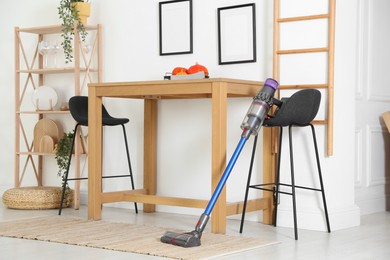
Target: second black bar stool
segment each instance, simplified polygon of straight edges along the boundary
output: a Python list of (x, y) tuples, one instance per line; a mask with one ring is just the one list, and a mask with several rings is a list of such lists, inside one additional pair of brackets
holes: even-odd
[[(249, 189), (251, 188), (270, 192), (274, 193), (275, 207), (273, 222), (275, 227), (277, 223), (277, 209), (279, 194), (292, 195), (294, 226), (295, 239), (298, 240), (296, 202), (295, 189), (297, 188), (321, 192), (324, 209), (326, 224), (328, 232), (331, 232), (326, 201), (325, 193), (321, 169), (315, 132), (315, 128), (311, 123), (317, 114), (321, 99), (321, 92), (315, 89), (306, 89), (295, 92), (290, 98), (285, 98), (281, 100), (281, 104), (276, 104), (279, 106), (274, 115), (264, 121), (264, 127), (279, 127), (278, 153), (276, 179), (275, 183), (267, 183), (251, 185), (251, 181), (252, 169), (257, 141), (257, 136), (255, 137), (254, 142), (246, 189), (243, 209), (240, 228), (242, 234)], [(292, 132), (293, 127), (305, 127), (310, 125), (312, 134), (317, 165), (320, 188), (317, 188), (295, 185), (295, 179), (293, 153)], [(280, 183), (280, 168), (282, 145), (283, 127), (289, 127), (289, 143), (291, 178), (291, 184)], [(290, 188), (289, 191), (280, 190), (281, 186)]]

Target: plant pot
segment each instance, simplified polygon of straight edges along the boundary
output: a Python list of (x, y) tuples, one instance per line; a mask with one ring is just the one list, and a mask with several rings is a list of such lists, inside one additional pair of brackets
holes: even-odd
[(78, 10), (78, 14), (80, 18), (81, 22), (83, 25), (87, 25), (87, 19), (90, 15), (90, 3), (82, 2), (76, 2), (71, 4), (73, 8)]

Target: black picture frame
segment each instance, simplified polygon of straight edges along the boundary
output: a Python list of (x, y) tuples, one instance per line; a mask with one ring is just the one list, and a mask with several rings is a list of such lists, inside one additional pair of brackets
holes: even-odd
[(159, 2), (159, 48), (160, 56), (168, 55), (193, 54), (193, 23), (192, 0), (175, 0), (169, 1)]
[(257, 58), (256, 47), (256, 12), (255, 3), (246, 4), (224, 7), (218, 8), (218, 53), (219, 65), (235, 64), (242, 63), (256, 62)]

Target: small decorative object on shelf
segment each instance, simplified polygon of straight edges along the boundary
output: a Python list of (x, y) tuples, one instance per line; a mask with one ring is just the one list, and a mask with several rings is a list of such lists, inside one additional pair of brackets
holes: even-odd
[(61, 111), (69, 111), (69, 106), (68, 102), (63, 102), (60, 108)]
[(58, 64), (57, 63), (57, 53), (59, 53), (60, 49), (59, 43), (56, 41), (52, 41), (51, 43), (50, 41), (49, 48), (49, 53), (53, 55), (53, 62), (52, 67), (57, 68)]
[(65, 57), (65, 62), (68, 63), (72, 61), (73, 57), (72, 53), (73, 51), (72, 43), (73, 39), (74, 31), (75, 30), (79, 33), (83, 42), (85, 41), (87, 34), (85, 27), (88, 17), (90, 13), (90, 3), (88, 3), (88, 0), (61, 0), (58, 9), (59, 16), (62, 21), (62, 25), (63, 27), (61, 36), (63, 37), (62, 48), (63, 46)]
[(61, 137), (61, 133), (59, 128), (57, 124), (52, 120), (47, 118), (41, 118), (36, 124), (34, 128), (34, 138), (33, 140), (34, 152), (49, 153), (53, 153), (54, 147), (54, 146), (58, 141)]
[(38, 45), (38, 49), (39, 53), (43, 56), (44, 60), (43, 67), (47, 67), (47, 55), (49, 51), (49, 43), (45, 41), (40, 41)]
[(43, 41), (43, 40), (39, 42), (38, 46), (38, 50), (40, 54), (43, 58), (43, 68), (47, 68), (49, 67), (48, 56), (53, 56), (53, 63), (51, 64), (50, 65), (55, 68), (57, 67), (57, 54), (60, 50), (60, 47), (57, 41)]
[(56, 106), (58, 99), (58, 97), (56, 92), (53, 88), (46, 86), (41, 86), (37, 88), (36, 88), (33, 93), (32, 98), (33, 103), (37, 111), (44, 110), (54, 110), (52, 109)]

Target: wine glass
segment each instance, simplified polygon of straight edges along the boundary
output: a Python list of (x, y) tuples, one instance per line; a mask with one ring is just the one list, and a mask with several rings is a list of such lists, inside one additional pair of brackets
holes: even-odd
[(38, 49), (39, 53), (44, 57), (44, 62), (43, 66), (46, 67), (47, 67), (47, 55), (49, 51), (49, 43), (45, 41), (41, 41), (40, 43), (39, 41)]
[(58, 42), (57, 41), (53, 41), (53, 43), (52, 41), (49, 47), (49, 51), (54, 57), (54, 61), (53, 63), (54, 67), (57, 67), (57, 54), (60, 50), (60, 47)]

